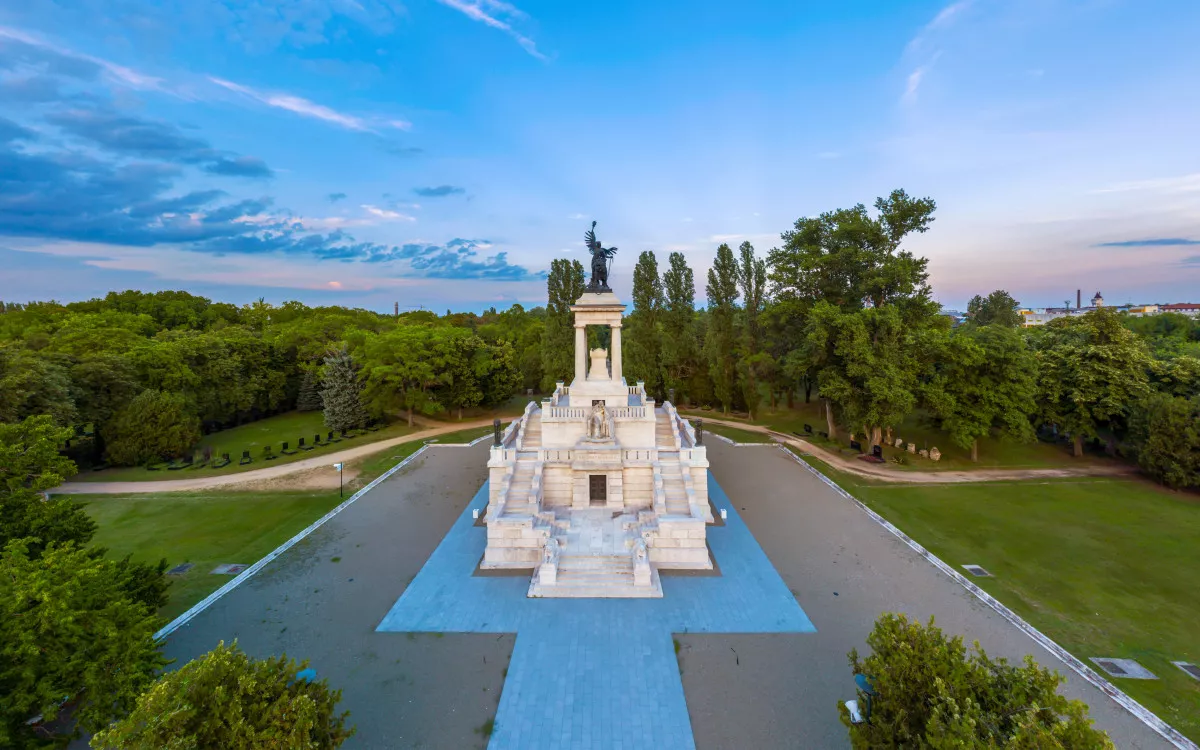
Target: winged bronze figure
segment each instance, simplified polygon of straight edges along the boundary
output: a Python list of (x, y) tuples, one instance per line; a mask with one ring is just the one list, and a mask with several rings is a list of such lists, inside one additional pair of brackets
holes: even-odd
[(607, 248), (602, 247), (595, 234), (596, 221), (592, 221), (591, 229), (585, 233), (585, 242), (591, 255), (591, 280), (587, 290), (595, 292), (610, 292), (611, 290), (608, 285), (608, 274), (611, 262), (617, 251), (617, 247)]

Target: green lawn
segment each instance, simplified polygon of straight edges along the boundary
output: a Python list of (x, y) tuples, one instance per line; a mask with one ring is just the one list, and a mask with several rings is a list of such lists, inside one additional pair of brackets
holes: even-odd
[(717, 434), (739, 443), (761, 443), (772, 442), (769, 436), (763, 433), (754, 432), (705, 422), (703, 426), (704, 431)]
[(1173, 665), (1170, 661), (1200, 662), (1200, 641), (1195, 634), (1200, 615), (1200, 495), (1165, 491), (1147, 482), (1133, 479), (1089, 479), (910, 486), (865, 482), (808, 459), (847, 490), (951, 565), (980, 564), (996, 577), (971, 579), (1085, 662), (1094, 655), (1133, 658), (1161, 678), (1155, 681), (1112, 679), (1118, 686), (1192, 739), (1200, 742), (1200, 684)]
[(117, 496), (76, 496), (99, 527), (93, 543), (108, 548), (110, 556), (119, 557), (132, 553), (135, 558), (155, 563), (165, 557), (170, 567), (187, 561), (195, 566), (181, 577), (171, 576), (170, 600), (160, 613), (171, 620), (232, 578), (209, 573), (220, 563), (254, 563), (340, 503), (337, 490), (313, 492), (219, 492), (144, 494)]
[[(174, 618), (231, 579), (227, 576), (209, 573), (220, 563), (254, 563), (341, 502), (337, 491), (291, 491), (253, 492), (225, 491), (76, 496), (99, 526), (94, 544), (108, 548), (110, 556), (119, 557), (132, 553), (136, 558), (154, 563), (165, 556), (170, 567), (189, 561), (195, 566), (181, 577), (171, 577), (170, 602), (160, 613), (167, 619)], [(426, 441), (413, 440), (355, 460), (351, 465), (361, 473), (346, 487), (346, 497), (421, 448)], [(468, 442), (491, 432), (491, 427), (469, 429), (437, 436), (438, 444)]]
[[(915, 443), (919, 449), (937, 447), (943, 456), (936, 463), (891, 446), (884, 446), (884, 457), (903, 456), (905, 464), (895, 467), (902, 470), (944, 470), (1050, 468), (1115, 462), (1107, 457), (1091, 454), (1078, 458), (1071, 456), (1067, 447), (1040, 442), (1028, 443), (1013, 443), (992, 438), (979, 440), (979, 462), (971, 462), (970, 451), (953, 444), (946, 435), (931, 425), (925, 412), (916, 411), (893, 430), (893, 437)], [(813, 435), (826, 429), (823, 407), (815, 398), (809, 405), (799, 401), (790, 409), (781, 404), (774, 408), (764, 405), (753, 424), (764, 426), (789, 435), (804, 434), (803, 425), (807, 423), (813, 428)], [(724, 417), (718, 409), (707, 411), (688, 409), (685, 416), (710, 417), (723, 420), (748, 422), (744, 415)], [(839, 447), (848, 450), (849, 435), (839, 426)], [(863, 436), (857, 433), (856, 438), (862, 441)]]
[[(348, 438), (332, 444), (323, 442), (313, 450), (296, 452), (290, 455), (279, 454), (285, 440), (294, 451), (302, 436), (310, 447), (316, 434), (320, 434), (323, 441), (329, 432), (324, 426), (322, 412), (290, 412), (214, 433), (203, 437), (195, 450), (200, 451), (211, 445), (215, 456), (228, 452), (233, 462), (219, 470), (207, 467), (192, 468), (175, 471), (159, 470), (155, 471), (140, 467), (126, 467), (79, 473), (72, 480), (85, 482), (106, 481), (150, 481), (224, 475), (292, 462), (343, 448), (414, 433), (421, 428), (409, 428), (406, 422), (398, 421), (375, 431), (351, 431)], [(249, 450), (253, 461), (245, 465), (240, 465), (239, 460), (244, 450)], [(263, 456), (263, 449), (270, 445), (277, 457), (268, 461)]]

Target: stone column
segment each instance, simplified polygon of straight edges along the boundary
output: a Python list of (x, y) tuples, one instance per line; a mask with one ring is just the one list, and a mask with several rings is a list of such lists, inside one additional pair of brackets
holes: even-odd
[(577, 381), (581, 383), (586, 379), (587, 359), (587, 347), (586, 326), (581, 324), (576, 324), (575, 329), (575, 377)]
[(622, 360), (621, 331), (622, 327), (619, 323), (611, 326), (612, 368), (612, 379), (619, 383), (622, 377)]

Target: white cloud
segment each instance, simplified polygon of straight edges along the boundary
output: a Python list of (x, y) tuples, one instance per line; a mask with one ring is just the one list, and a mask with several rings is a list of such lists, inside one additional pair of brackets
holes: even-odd
[(585, 215), (581, 213), (574, 213), (567, 216), (566, 218), (570, 220), (582, 220), (587, 219)]
[(1093, 194), (1140, 191), (1151, 191), (1163, 193), (1187, 193), (1200, 191), (1200, 172), (1181, 176), (1120, 183), (1104, 188), (1088, 191)]
[(364, 204), (360, 206), (372, 215), (383, 219), (390, 220), (416, 221), (415, 217), (406, 215), (393, 210), (384, 209), (368, 204)]
[(936, 16), (922, 28), (906, 47), (906, 55), (916, 52), (926, 45), (932, 35), (951, 26), (956, 18), (972, 4), (974, 0), (959, 0), (942, 8)]
[(52, 52), (63, 57), (89, 62), (100, 67), (113, 82), (130, 88), (162, 91), (166, 93), (179, 94), (166, 88), (162, 79), (140, 73), (132, 69), (101, 58), (77, 52), (45, 41), (12, 27), (0, 26), (0, 39), (9, 39)]
[(908, 77), (905, 91), (901, 99), (903, 103), (910, 104), (915, 102), (918, 91), (926, 75), (936, 62), (941, 53), (939, 52), (932, 57), (929, 62), (924, 65), (917, 67)]
[(370, 127), (360, 118), (338, 112), (330, 108), (293, 95), (260, 92), (248, 87), (226, 80), (210, 76), (209, 81), (229, 90), (249, 97), (269, 106), (286, 110), (299, 115), (322, 120), (353, 130), (370, 131)]
[(491, 27), (502, 31), (510, 36), (531, 55), (543, 61), (548, 58), (537, 49), (534, 41), (514, 29), (510, 22), (496, 16), (505, 16), (513, 20), (519, 20), (527, 18), (526, 14), (510, 4), (499, 0), (437, 0), (441, 4), (459, 11), (473, 20), (481, 22)]

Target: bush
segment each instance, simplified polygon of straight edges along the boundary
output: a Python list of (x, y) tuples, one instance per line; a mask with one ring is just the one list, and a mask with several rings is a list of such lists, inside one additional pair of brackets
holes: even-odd
[(240, 650), (235, 642), (230, 647), (221, 642), (216, 649), (173, 672), (163, 675), (138, 701), (130, 716), (94, 736), (91, 747), (124, 750), (150, 750), (210, 747), (226, 750), (255, 750), (271, 748), (303, 748), (307, 750), (325, 750), (339, 747), (355, 730), (343, 728), (349, 712), (333, 715), (342, 691), (330, 689), (324, 680), (309, 682), (294, 679), (297, 672), (307, 666), (279, 656), (256, 661)]
[(189, 411), (185, 398), (179, 394), (148, 390), (135, 397), (131, 403), (117, 414), (108, 430), (107, 454), (111, 462), (121, 465), (134, 466), (181, 456), (190, 450), (201, 437), (200, 420)]
[(64, 698), (72, 699), (72, 717), (78, 730), (93, 731), (128, 712), (164, 662), (153, 635), (161, 622), (144, 605), (130, 600), (124, 590), (126, 582), (117, 564), (71, 544), (47, 546), (37, 558), (30, 554), (23, 540), (9, 542), (0, 555), (0, 748), (37, 748), (60, 738), (47, 738), (45, 730), (36, 730), (26, 722), (40, 713), (47, 723), (55, 719)]
[(1130, 435), (1136, 451), (1138, 464), (1142, 471), (1157, 481), (1175, 489), (1200, 487), (1200, 397), (1190, 399), (1159, 393), (1154, 393), (1139, 403), (1130, 420)]
[[(1029, 655), (1020, 667), (1010, 665), (1003, 659), (991, 660), (976, 642), (969, 655), (960, 635), (948, 640), (931, 618), (928, 626), (909, 621), (904, 615), (883, 614), (866, 640), (874, 653), (862, 660), (855, 649), (848, 654), (853, 673), (869, 675), (874, 691), (869, 722), (852, 725), (848, 711), (842, 703), (838, 708), (842, 723), (848, 727), (854, 750), (903, 747), (942, 750), (961, 747), (1106, 749), (1115, 747), (1106, 734), (1091, 727), (1085, 703), (1060, 696), (1055, 690), (1064, 680), (1059, 674), (1039, 667)], [(859, 706), (866, 706), (867, 696), (859, 691)]]

